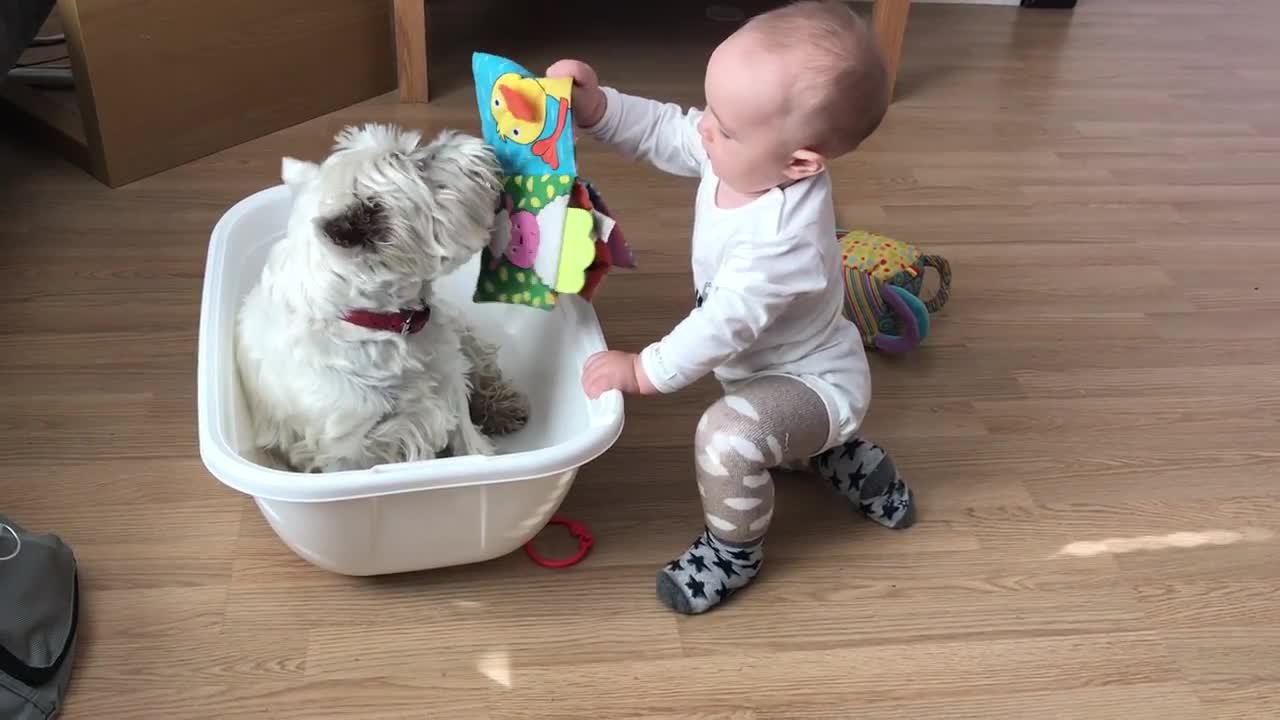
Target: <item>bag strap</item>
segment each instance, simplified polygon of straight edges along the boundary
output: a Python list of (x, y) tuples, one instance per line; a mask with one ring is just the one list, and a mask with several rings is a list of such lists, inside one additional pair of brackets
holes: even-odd
[(949, 298), (949, 293), (951, 282), (951, 270), (949, 262), (944, 256), (933, 254), (920, 255), (919, 264), (923, 267), (932, 267), (938, 272), (940, 283), (936, 292), (925, 304), (929, 313), (933, 313), (941, 309), (946, 303)]

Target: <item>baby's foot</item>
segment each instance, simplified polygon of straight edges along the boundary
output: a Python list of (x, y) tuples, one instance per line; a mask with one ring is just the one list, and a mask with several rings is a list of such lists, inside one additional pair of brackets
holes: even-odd
[(892, 461), (881, 447), (860, 438), (855, 438), (845, 444), (834, 448), (814, 458), (813, 467), (820, 475), (829, 480), (836, 491), (845, 497), (865, 515), (880, 524), (893, 529), (905, 529), (915, 523), (914, 498), (909, 488), (900, 477)]
[(702, 534), (683, 555), (660, 570), (657, 576), (657, 596), (664, 605), (682, 614), (700, 614), (710, 609), (750, 582), (759, 571), (763, 556), (762, 539), (745, 546), (736, 546), (715, 538), (708, 529)]

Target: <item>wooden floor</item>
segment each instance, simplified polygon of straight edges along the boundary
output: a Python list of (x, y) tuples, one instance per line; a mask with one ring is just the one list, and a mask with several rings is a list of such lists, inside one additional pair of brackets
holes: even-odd
[[(684, 548), (701, 526), (688, 449), (695, 420), (715, 391), (708, 383), (676, 397), (629, 404), (627, 433), (613, 451), (583, 471), (563, 509), (593, 527), (599, 546), (585, 563), (566, 572), (537, 569), (521, 553), (484, 565), (374, 580), (336, 577), (304, 564), (279, 543), (251, 503), (207, 475), (198, 458), (194, 408), (195, 335), (208, 230), (232, 201), (276, 181), (281, 154), (320, 157), (335, 130), (351, 120), (392, 120), (426, 128), (478, 127), (463, 56), (436, 65), (439, 103), (406, 109), (382, 98), (112, 192), (17, 138), (0, 142), (0, 513), (68, 538), (82, 559), (87, 607), (67, 720), (409, 718), (751, 718), (1196, 719), (1280, 717), (1280, 99), (1277, 3), (1270, 0), (1084, 0), (1075, 13), (923, 4), (912, 11), (898, 104), (867, 148), (835, 167), (842, 222), (891, 234), (947, 256), (955, 268), (955, 291), (925, 348), (901, 360), (874, 359), (876, 396), (867, 432), (889, 445), (919, 494), (921, 524), (900, 535), (863, 523), (802, 478), (783, 483), (767, 569), (756, 586), (710, 616), (678, 620), (653, 599), (653, 570)], [(613, 345), (638, 350), (688, 310), (688, 242), (693, 187), (583, 145), (581, 164), (606, 192), (639, 252), (642, 273), (611, 278), (598, 304)], [(556, 47), (526, 39), (488, 45), (538, 67), (564, 53), (595, 59), (604, 78), (633, 91), (698, 102), (703, 57), (728, 27), (694, 19), (667, 27), (641, 19)]]

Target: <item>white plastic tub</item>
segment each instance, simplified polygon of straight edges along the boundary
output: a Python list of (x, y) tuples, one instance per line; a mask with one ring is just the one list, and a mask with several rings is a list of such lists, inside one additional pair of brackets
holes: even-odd
[(322, 568), (347, 575), (370, 575), (426, 569), (489, 560), (520, 548), (546, 524), (567, 493), (579, 468), (610, 448), (623, 428), (623, 401), (616, 391), (591, 402), (581, 389), (580, 372), (588, 355), (607, 348), (592, 306), (576, 297), (563, 298), (554, 312), (508, 305), (471, 304), (478, 259), (437, 285), (437, 292), (467, 313), (485, 337), (501, 345), (499, 361), (509, 378), (530, 395), (533, 416), (525, 430), (499, 441), (499, 455), (462, 457), (379, 466), (368, 470), (326, 474), (300, 474), (269, 467), (252, 442), (250, 424), (235, 364), (235, 318), (242, 299), (257, 279), (270, 246), (283, 235), (291, 202), (288, 188), (279, 186), (252, 195), (231, 208), (213, 229), (205, 274), (198, 356), (198, 421), (201, 458), (211, 473), (227, 486), (252, 496), (275, 532), (299, 556)]

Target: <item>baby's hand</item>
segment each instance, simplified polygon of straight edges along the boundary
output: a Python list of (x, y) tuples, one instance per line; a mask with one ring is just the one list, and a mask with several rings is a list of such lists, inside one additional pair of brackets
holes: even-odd
[(606, 351), (591, 356), (586, 363), (583, 375), (583, 388), (592, 400), (610, 390), (618, 390), (626, 394), (652, 395), (657, 393), (642, 366), (639, 355), (614, 351)]
[(580, 61), (565, 59), (552, 64), (546, 71), (546, 77), (572, 78), (574, 82), (571, 101), (575, 122), (579, 127), (586, 128), (592, 127), (599, 123), (603, 116), (607, 105), (606, 97), (600, 87), (597, 75), (592, 67)]

